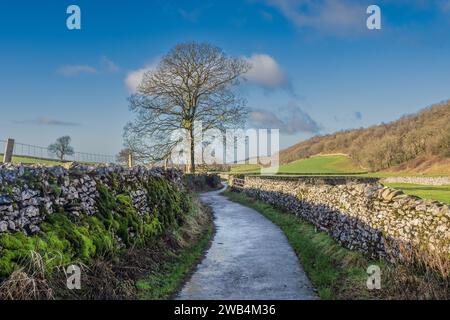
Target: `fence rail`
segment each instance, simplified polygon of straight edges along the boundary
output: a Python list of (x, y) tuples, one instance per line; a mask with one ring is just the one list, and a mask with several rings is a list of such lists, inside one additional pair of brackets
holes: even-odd
[[(48, 161), (62, 161), (55, 154), (51, 153), (49, 149), (45, 147), (15, 142), (13, 150), (13, 156), (17, 158), (18, 157), (22, 157), (26, 159), (20, 159), (20, 162), (27, 162), (28, 157), (30, 162), (38, 162), (36, 161), (31, 161), (34, 159)], [(73, 161), (91, 163), (115, 163), (115, 156), (110, 155), (89, 153), (81, 152), (76, 152), (72, 155), (68, 155), (64, 157), (64, 161)], [(1, 155), (0, 160), (4, 159), (3, 158), (3, 151), (5, 150), (7, 141), (5, 140), (0, 140), (0, 153)]]

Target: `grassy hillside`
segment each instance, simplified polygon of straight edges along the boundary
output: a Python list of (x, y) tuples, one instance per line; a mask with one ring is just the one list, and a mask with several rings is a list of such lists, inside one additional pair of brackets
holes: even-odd
[(338, 153), (348, 154), (361, 167), (371, 171), (377, 171), (397, 167), (401, 170), (401, 166), (408, 164), (412, 166), (422, 164), (421, 158), (431, 160), (428, 164), (422, 167), (418, 173), (423, 172), (438, 163), (444, 163), (434, 169), (432, 173), (436, 170), (444, 170), (449, 166), (447, 161), (450, 157), (450, 101), (427, 108), (416, 114), (403, 117), (396, 121), (371, 127), (344, 131), (317, 137), (304, 141), (280, 152), (280, 159), (282, 163), (290, 163), (299, 159), (304, 159), (314, 155)]
[[(325, 155), (321, 156), (316, 156), (306, 159), (299, 160), (285, 165), (281, 165), (279, 169), (279, 173), (294, 174), (310, 174), (314, 173), (323, 174), (332, 174), (355, 173), (362, 172), (362, 171), (355, 162), (345, 155)], [(248, 164), (246, 165), (237, 165), (233, 166), (231, 171), (234, 173), (260, 173), (260, 166)]]
[(280, 172), (287, 173), (331, 173), (329, 174), (338, 173), (353, 173), (362, 172), (362, 171), (355, 162), (348, 157), (343, 155), (327, 155), (325, 156), (314, 156), (310, 158), (300, 160), (284, 165), (280, 166)]

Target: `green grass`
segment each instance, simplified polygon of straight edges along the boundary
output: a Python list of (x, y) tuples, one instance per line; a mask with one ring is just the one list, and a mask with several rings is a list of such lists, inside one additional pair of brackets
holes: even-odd
[[(12, 162), (14, 163), (33, 164), (40, 164), (50, 166), (59, 166), (64, 164), (65, 163), (72, 162), (70, 161), (63, 161), (51, 159), (33, 157), (29, 156), (13, 156)], [(95, 164), (95, 162), (81, 161), (77, 161), (77, 162), (85, 164)], [(3, 154), (0, 154), (0, 164), (2, 160), (3, 162)]]
[(256, 164), (235, 164), (237, 165), (232, 165), (231, 172), (234, 173), (256, 172), (259, 172), (261, 166)]
[(295, 251), (302, 265), (322, 299), (357, 299), (372, 298), (371, 293), (366, 288), (366, 283), (367, 277), (366, 270), (369, 265), (374, 264), (379, 265), (382, 269), (386, 263), (379, 261), (373, 261), (367, 258), (361, 253), (349, 250), (343, 247), (325, 232), (317, 232), (313, 225), (292, 214), (281, 211), (261, 201), (253, 199), (243, 194), (227, 191), (223, 194), (234, 201), (254, 209), (262, 214), (282, 229), (291, 245)]
[(338, 173), (350, 173), (363, 172), (351, 159), (345, 156), (341, 155), (331, 155), (327, 156), (316, 156), (305, 159), (300, 160), (284, 165), (280, 166), (280, 172), (291, 173), (331, 173), (329, 174)]
[[(328, 155), (326, 156), (316, 156), (296, 161), (285, 165), (281, 165), (278, 172), (286, 174), (310, 174), (314, 173), (323, 174), (334, 174), (357, 173), (361, 173), (365, 172), (356, 165), (351, 159), (343, 155)], [(260, 173), (260, 166), (247, 164), (248, 165), (237, 165), (233, 166), (231, 172), (234, 173)]]
[(175, 293), (191, 270), (195, 263), (200, 259), (207, 248), (213, 235), (213, 227), (210, 226), (200, 240), (193, 245), (183, 249), (177, 253), (170, 253), (169, 262), (161, 265), (159, 267), (156, 271), (142, 279), (136, 282), (136, 286), (140, 292), (139, 297), (144, 300), (161, 300), (170, 298)]
[[(347, 173), (360, 173), (360, 176), (365, 177), (373, 177), (380, 178), (400, 176), (423, 176), (421, 177), (447, 176), (447, 174), (441, 174), (437, 173), (431, 174), (421, 174), (414, 172), (405, 171), (399, 172), (378, 172), (366, 173), (367, 170), (361, 169), (356, 162), (344, 155), (319, 155), (308, 158), (299, 160), (280, 166), (279, 172), (285, 174), (299, 175), (304, 174), (327, 174), (331, 175), (335, 174), (344, 175)], [(238, 173), (259, 174), (261, 166), (254, 164), (238, 164), (232, 166), (231, 173)]]
[[(62, 165), (64, 163), (63, 162), (56, 160), (38, 158), (34, 157), (22, 156), (13, 156), (13, 160), (12, 158), (13, 163), (35, 164), (42, 164), (50, 166)], [(3, 158), (3, 154), (0, 154), (0, 159), (2, 162)]]
[(434, 200), (450, 204), (450, 185), (439, 186), (425, 185), (412, 184), (398, 183), (386, 183), (385, 185), (393, 188), (402, 190), (406, 194), (417, 196), (421, 198)]

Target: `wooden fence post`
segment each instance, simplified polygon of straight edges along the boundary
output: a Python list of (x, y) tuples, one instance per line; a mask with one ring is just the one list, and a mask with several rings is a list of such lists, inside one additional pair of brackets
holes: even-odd
[(6, 163), (11, 163), (12, 161), (13, 152), (14, 146), (14, 139), (8, 138), (5, 149), (3, 162)]
[(128, 155), (128, 167), (131, 168), (133, 167), (133, 159), (131, 151)]

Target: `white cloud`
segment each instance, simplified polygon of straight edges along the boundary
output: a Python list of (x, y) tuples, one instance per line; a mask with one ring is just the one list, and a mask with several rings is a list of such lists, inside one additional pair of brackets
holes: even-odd
[(281, 68), (275, 59), (269, 55), (265, 54), (254, 54), (250, 57), (244, 57), (251, 65), (251, 69), (245, 74), (245, 78), (251, 83), (257, 84), (266, 88), (272, 89), (285, 86), (288, 84), (288, 79), (285, 73)]
[(94, 74), (99, 73), (97, 69), (88, 65), (67, 65), (60, 67), (57, 71), (57, 73), (67, 77), (80, 75), (81, 74)]
[(127, 75), (125, 79), (125, 84), (129, 91), (135, 93), (137, 90), (143, 79), (145, 73), (150, 71), (155, 70), (157, 64), (156, 65), (156, 62), (149, 64), (142, 68), (136, 70), (130, 71)]
[(105, 72), (114, 73), (119, 71), (120, 69), (114, 62), (107, 57), (105, 56), (103, 56), (100, 61), (100, 64), (102, 68)]

